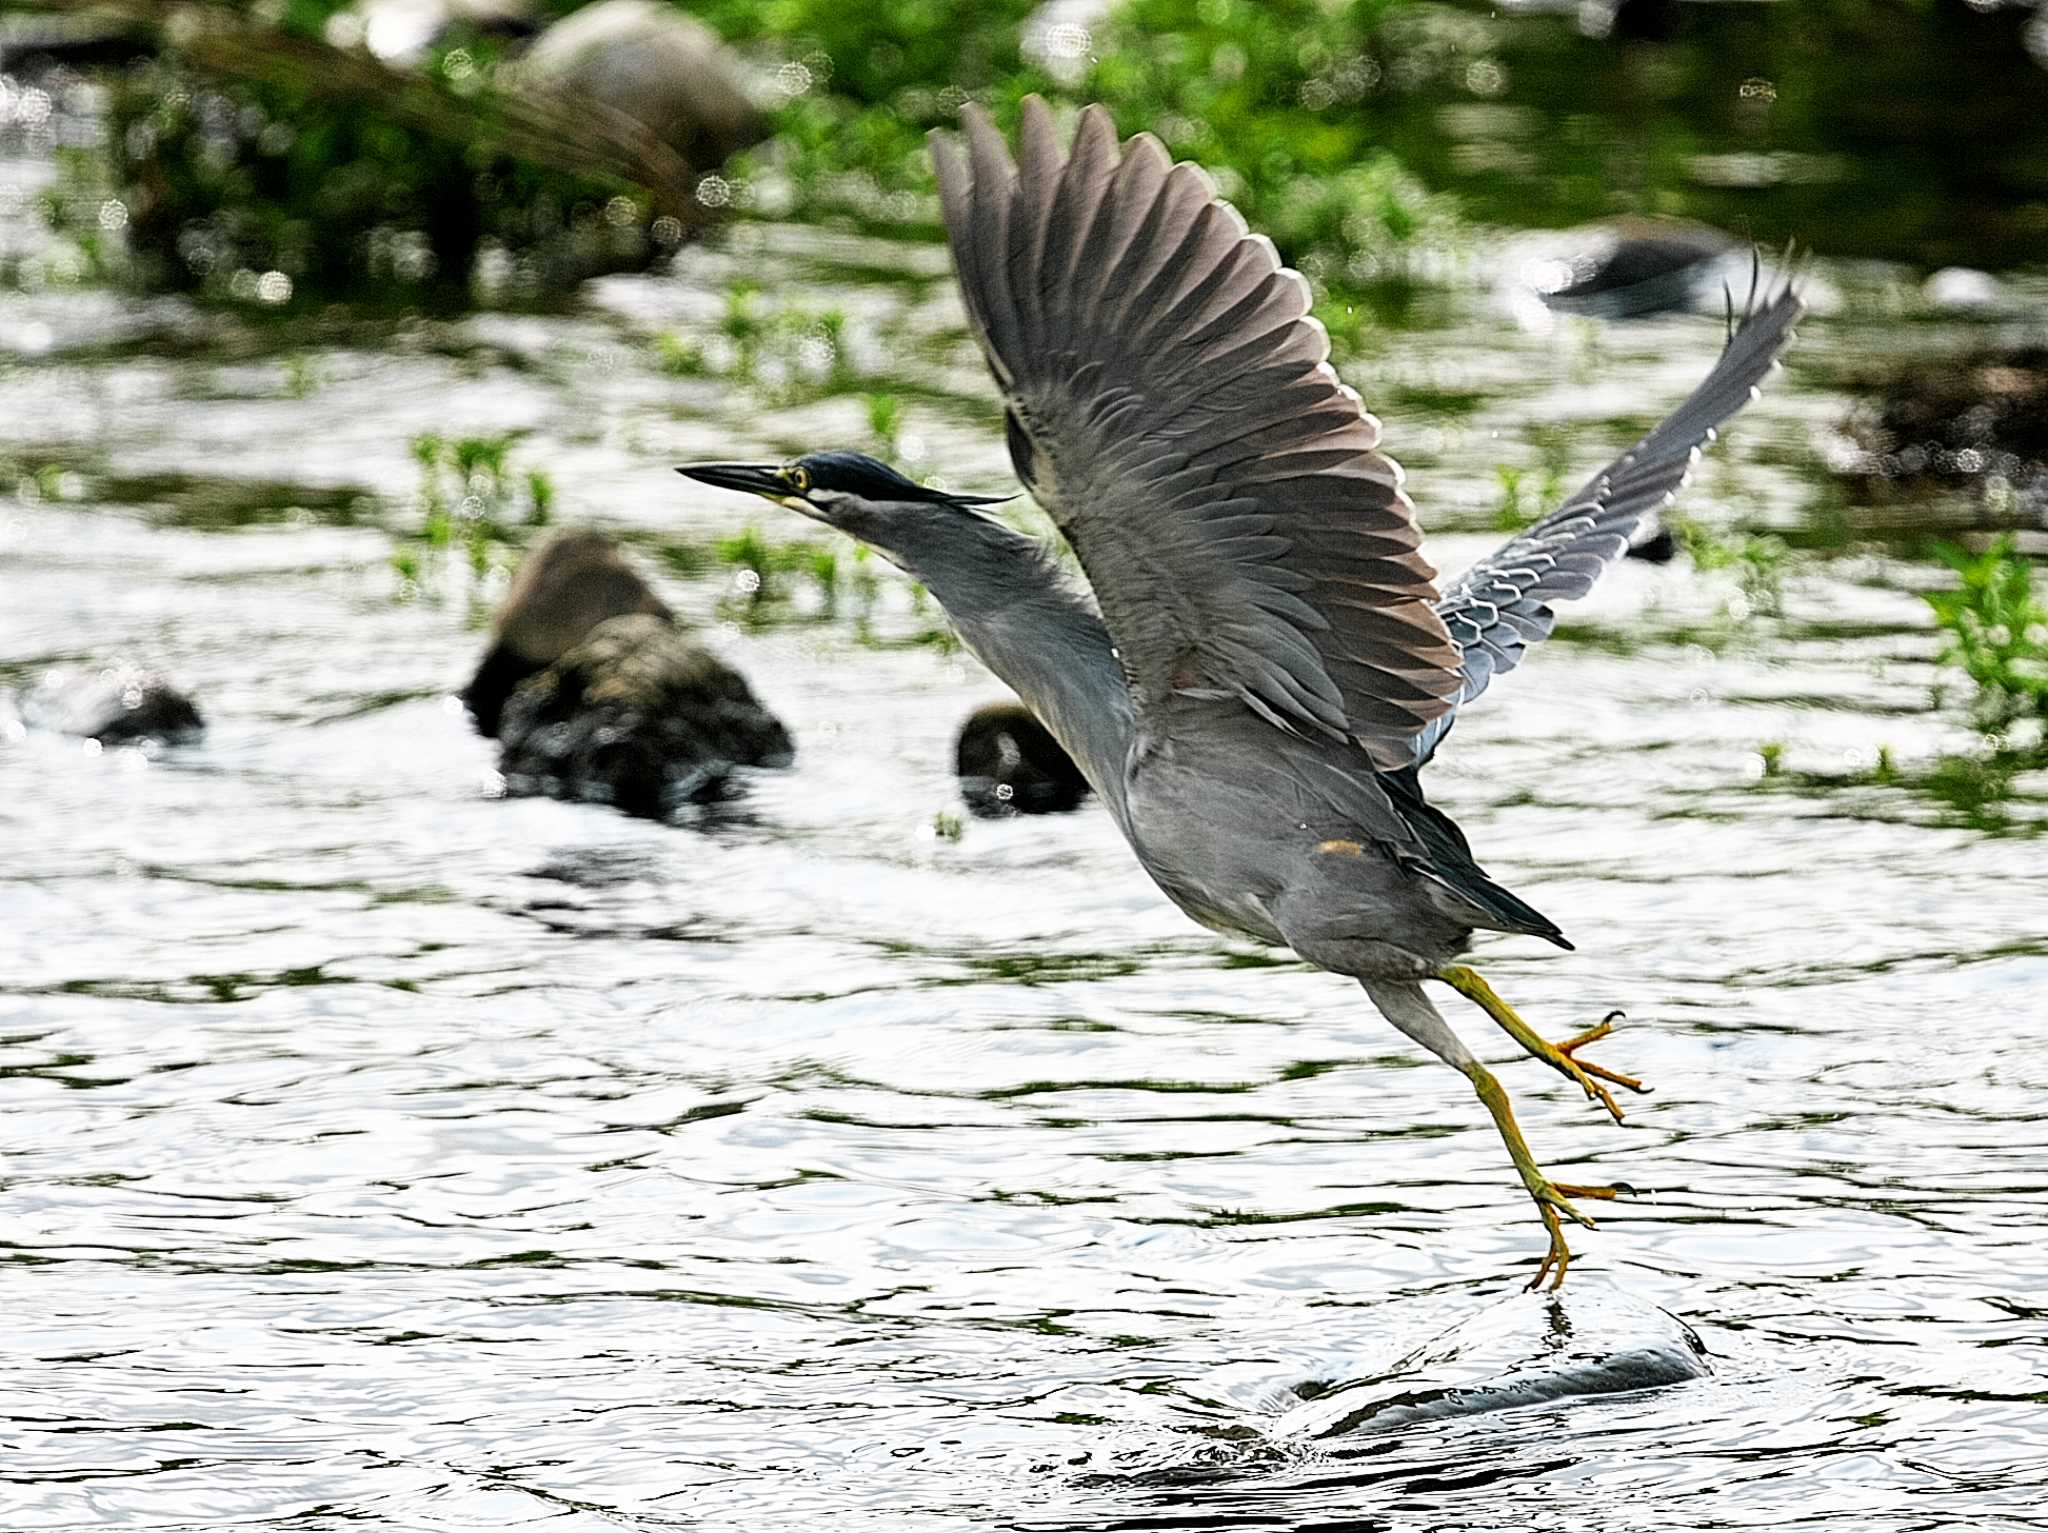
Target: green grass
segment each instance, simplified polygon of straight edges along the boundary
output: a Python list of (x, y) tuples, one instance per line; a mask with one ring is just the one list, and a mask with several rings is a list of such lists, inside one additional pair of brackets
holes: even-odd
[(1958, 578), (1954, 589), (1927, 593), (1924, 598), (1948, 638), (1939, 659), (1962, 670), (1974, 686), (1972, 718), (1980, 732), (2001, 744), (2022, 725), (2038, 730), (2048, 722), (2048, 605), (2034, 592), (2032, 563), (2019, 553), (2014, 539), (2006, 534), (1975, 555), (1954, 544), (1938, 544), (1933, 552)]
[(1697, 571), (1732, 573), (1744, 600), (1745, 613), (1776, 617), (1782, 614), (1785, 579), (1795, 566), (1795, 556), (1787, 542), (1773, 534), (1713, 527), (1686, 514), (1671, 512), (1664, 519)]
[(390, 558), (401, 600), (440, 600), (451, 580), (451, 560), (458, 556), (468, 575), (473, 603), (472, 617), (481, 622), (480, 590), (492, 574), (508, 574), (522, 540), (518, 527), (538, 528), (551, 522), (555, 493), (551, 476), (536, 467), (517, 474), (510, 463), (517, 433), (450, 438), (423, 432), (408, 443), (419, 476), (415, 496), (416, 528), (399, 539)]

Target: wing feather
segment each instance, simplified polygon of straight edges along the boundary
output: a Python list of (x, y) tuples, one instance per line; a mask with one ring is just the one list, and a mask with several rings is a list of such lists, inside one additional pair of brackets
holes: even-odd
[(1088, 108), (1064, 157), (1043, 101), (1025, 101), (1015, 164), (984, 112), (964, 110), (966, 157), (943, 141), (935, 152), (944, 215), (969, 319), (1005, 397), (1007, 437), (1020, 475), (1068, 538), (1090, 579), (1147, 728), (1162, 728), (1175, 698), (1237, 697), (1254, 713), (1289, 731), (1355, 740), (1384, 765), (1408, 760), (1416, 734), (1449, 709), (1464, 683), (1397, 466), (1379, 450), (1379, 425), (1329, 368), (1327, 336), (1309, 314), (1308, 288), (1216, 193), (1198, 166), (1172, 163), (1157, 140), (1139, 134), (1118, 150), (1107, 112)]
[(1414, 764), (1426, 763), (1463, 706), (1484, 693), (1494, 676), (1516, 668), (1530, 647), (1548, 637), (1556, 620), (1551, 603), (1584, 597), (1607, 568), (1620, 559), (1648, 520), (1684, 488), (1703, 451), (1730, 417), (1759, 395), (1761, 382), (1774, 370), (1804, 309), (1789, 279), (1758, 307), (1758, 282), (1714, 369), (1679, 408), (1549, 515), (1473, 566), (1449, 586), (1436, 608), (1461, 650), (1463, 684), (1453, 710), (1432, 720), (1414, 740)]

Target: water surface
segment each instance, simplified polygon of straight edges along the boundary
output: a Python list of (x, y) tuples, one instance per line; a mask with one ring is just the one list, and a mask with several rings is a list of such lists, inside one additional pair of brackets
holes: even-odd
[[(1556, 1175), (1640, 1189), (1587, 1233), (1560, 1305), (1521, 1293), (1542, 1235), (1469, 1088), (1380, 1023), (1353, 985), (1193, 929), (1150, 887), (1099, 811), (948, 834), (951, 731), (997, 689), (884, 571), (874, 612), (822, 614), (811, 586), (754, 624), (712, 545), (758, 513), (670, 474), (672, 462), (867, 441), (866, 391), (902, 398), (904, 457), (974, 487), (1007, 484), (999, 433), (936, 248), (740, 226), (666, 276), (607, 280), (563, 313), (338, 333), (202, 321), (183, 307), (72, 290), (0, 297), (0, 448), (20, 485), (0, 510), (0, 676), (137, 658), (169, 669), (208, 713), (204, 744), (155, 755), (15, 732), (0, 747), (0, 1220), (6, 1300), (0, 1524), (12, 1528), (1175, 1528), (2006, 1528), (2047, 1526), (2048, 954), (2038, 840), (1982, 830), (1911, 790), (1805, 780), (1972, 745), (1959, 699), (1938, 707), (1923, 566), (1864, 542), (1797, 567), (1772, 605), (1728, 575), (1628, 564), (1460, 725), (1430, 780), (1495, 874), (1565, 925), (1579, 952), (1489, 941), (1477, 962), (1554, 1037), (1621, 1006), (1630, 1021), (1597, 1055), (1656, 1084), (1620, 1130), (1446, 997), (1462, 1034), (1503, 1069), (1536, 1149)], [(796, 732), (799, 762), (709, 818), (676, 828), (501, 794), (491, 757), (450, 698), (483, 643), (460, 560), (401, 601), (392, 540), (414, 518), (413, 434), (513, 430), (559, 486), (558, 518), (614, 527)], [(1388, 425), (1446, 569), (1488, 547), (1504, 463), (1532, 469), (1554, 424), (1577, 481), (1707, 370), (1720, 334), (1706, 319), (1544, 325), (1493, 287), (1519, 257), (1490, 248), (1351, 370)], [(1831, 370), (1890, 344), (1961, 340), (1892, 277), (1826, 269), (1794, 364), (1701, 470), (1688, 509), (1811, 544), (1834, 498), (1809, 467), (1845, 407)], [(854, 394), (664, 374), (652, 336), (712, 330), (730, 278), (767, 270), (774, 303), (841, 308)], [(1705, 1359), (1693, 1380), (1330, 1426), (1337, 1408), (1680, 1344), (1689, 1328)]]

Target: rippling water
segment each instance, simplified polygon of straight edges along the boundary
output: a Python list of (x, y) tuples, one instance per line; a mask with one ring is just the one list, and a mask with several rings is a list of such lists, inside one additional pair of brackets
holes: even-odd
[[(516, 459), (555, 473), (563, 518), (700, 544), (751, 513), (668, 472), (671, 462), (863, 439), (857, 398), (773, 408), (760, 394), (657, 372), (649, 336), (715, 316), (728, 276), (773, 270), (795, 296), (846, 309), (851, 360), (907, 399), (907, 443), (976, 485), (1007, 474), (938, 250), (741, 227), (668, 278), (610, 280), (567, 313), (308, 340), (91, 292), (0, 297), (0, 452), (65, 467), (0, 509), (0, 679), (133, 656), (168, 668), (208, 712), (205, 743), (153, 756), (31, 735), (0, 744), (0, 1230), (7, 1263), (0, 1524), (8, 1528), (949, 1528), (1998, 1528), (2048, 1525), (2048, 963), (2038, 841), (1977, 832), (1906, 789), (1798, 786), (1888, 747), (1907, 762), (1967, 743), (1960, 707), (1935, 708), (1924, 569), (1867, 549), (1801, 567), (1775, 615), (1750, 614), (1729, 577), (1629, 564), (1461, 725), (1432, 780), (1493, 871), (1567, 926), (1578, 954), (1494, 941), (1478, 961), (1553, 1036), (1622, 1006), (1631, 1019), (1599, 1056), (1656, 1084), (1622, 1131), (1527, 1062), (1507, 1070), (1537, 1152), (1557, 1174), (1639, 1188), (1588, 1234), (1561, 1299), (1521, 1294), (1542, 1235), (1469, 1088), (1381, 1025), (1353, 985), (1194, 930), (1154, 892), (1099, 812), (938, 833), (957, 721), (997, 690), (971, 661), (927, 645), (863, 645), (850, 615), (733, 626), (726, 572), (661, 579), (796, 731), (799, 765), (693, 827), (499, 796), (490, 753), (449, 698), (481, 645), (466, 599), (394, 601), (390, 525), (405, 522), (414, 432), (524, 429)], [(1532, 329), (1480, 281), (1422, 295), (1409, 328), (1355, 370), (1406, 463), (1445, 568), (1486, 547), (1499, 463), (1531, 461), (1527, 422), (1568, 425), (1573, 468), (1588, 470), (1706, 370), (1720, 336), (1704, 319)], [(1786, 377), (1704, 467), (1689, 508), (1801, 533), (1823, 493), (1803, 474), (1844, 403), (1822, 380), (1887, 332), (1884, 278), (1821, 273), (1822, 308)], [(878, 627), (907, 637), (925, 621), (888, 582)], [(1784, 742), (1790, 777), (1758, 781), (1763, 742)], [(1478, 1013), (1456, 1010), (1465, 1037), (1505, 1062)]]

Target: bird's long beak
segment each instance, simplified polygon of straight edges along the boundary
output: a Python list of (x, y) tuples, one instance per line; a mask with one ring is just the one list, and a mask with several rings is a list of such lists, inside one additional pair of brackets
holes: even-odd
[(790, 487), (777, 464), (705, 463), (679, 466), (676, 471), (695, 480), (720, 488), (751, 493), (782, 502), (792, 498)]

